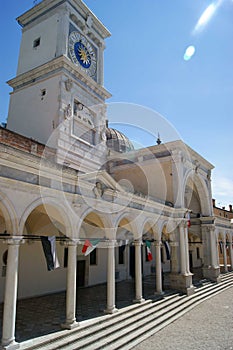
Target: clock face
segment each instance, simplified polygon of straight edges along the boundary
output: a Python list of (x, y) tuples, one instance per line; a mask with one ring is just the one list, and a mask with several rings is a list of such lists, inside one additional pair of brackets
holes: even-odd
[(70, 56), (74, 64), (78, 65), (85, 73), (92, 77), (94, 77), (96, 73), (97, 62), (96, 61), (96, 54), (94, 49), (90, 42), (82, 35), (78, 32), (76, 31), (72, 31), (69, 37), (69, 44), (68, 42)]

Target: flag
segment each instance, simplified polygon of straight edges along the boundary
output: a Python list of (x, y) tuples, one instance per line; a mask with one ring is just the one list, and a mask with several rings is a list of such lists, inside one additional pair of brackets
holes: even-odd
[(41, 236), (41, 240), (44, 253), (47, 265), (48, 272), (49, 271), (50, 271), (60, 267), (56, 252), (56, 237), (54, 236), (47, 237), (45, 236)]
[(165, 247), (167, 260), (170, 260), (170, 246), (168, 242), (166, 241), (163, 242)]
[(220, 241), (219, 242), (220, 253), (223, 254), (223, 248), (222, 250), (223, 246), (222, 248), (223, 244), (223, 243), (224, 242)]
[(190, 227), (191, 225), (190, 212), (188, 212), (187, 215), (188, 222), (187, 220), (187, 226)]
[(96, 239), (98, 240), (87, 240), (86, 238), (84, 245), (82, 249), (82, 253), (86, 256), (90, 254), (97, 246), (100, 240)]
[(152, 261), (153, 259), (152, 254), (150, 249), (151, 245), (151, 242), (147, 240), (146, 239), (146, 243), (147, 257), (148, 261)]

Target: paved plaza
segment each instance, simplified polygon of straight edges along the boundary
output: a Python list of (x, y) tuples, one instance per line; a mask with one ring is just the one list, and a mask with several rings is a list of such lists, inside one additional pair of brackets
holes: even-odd
[[(233, 288), (229, 288), (228, 290), (224, 291), (201, 304), (170, 325), (166, 327), (134, 348), (138, 350), (150, 349), (165, 350), (229, 350), (233, 349)], [(17, 301), (16, 340), (20, 342), (47, 334), (60, 331), (60, 326), (65, 320), (65, 309), (66, 297), (65, 292)], [(83, 321), (95, 317), (102, 316), (106, 307), (106, 284), (102, 284), (94, 287), (86, 288), (79, 288), (77, 291), (77, 321)], [(119, 309), (131, 305), (134, 298), (134, 280), (129, 280), (116, 283), (116, 305)], [(162, 298), (154, 295), (155, 287), (155, 276), (151, 276), (143, 279), (143, 295), (145, 299), (149, 299)], [(0, 326), (2, 329), (2, 312), (3, 306), (1, 303), (0, 308)], [(166, 286), (166, 277), (165, 279), (165, 288)]]
[(233, 288), (229, 288), (205, 301), (194, 308), (183, 316), (140, 344), (133, 349), (135, 350), (201, 350), (233, 350)]

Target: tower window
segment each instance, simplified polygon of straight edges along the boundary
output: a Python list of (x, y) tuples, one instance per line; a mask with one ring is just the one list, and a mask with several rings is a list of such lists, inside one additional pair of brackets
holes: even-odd
[(39, 46), (40, 44), (40, 38), (38, 38), (34, 40), (33, 43), (33, 48), (35, 48)]
[(46, 94), (46, 89), (42, 89), (41, 92), (41, 97), (43, 98)]

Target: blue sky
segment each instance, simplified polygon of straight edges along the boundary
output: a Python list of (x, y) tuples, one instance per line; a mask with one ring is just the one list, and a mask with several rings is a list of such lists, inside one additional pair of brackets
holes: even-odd
[[(86, 0), (85, 2), (90, 8), (112, 33), (112, 37), (107, 39), (105, 57), (105, 86), (114, 96), (108, 101), (112, 103), (121, 102), (143, 106), (144, 108), (158, 112), (176, 131), (180, 138), (209, 161), (216, 167), (212, 175), (213, 193), (217, 204), (221, 206), (233, 203), (233, 159), (231, 147), (233, 124), (232, 116), (233, 106), (233, 21), (233, 0), (227, 0), (143, 0)], [(10, 89), (5, 82), (15, 76), (21, 35), (21, 30), (17, 23), (15, 18), (30, 8), (33, 4), (33, 0), (10, 0), (1, 4), (1, 49), (2, 47), (0, 78), (0, 120), (5, 121), (7, 114)], [(217, 5), (214, 15), (195, 32), (194, 29), (205, 10), (212, 4)], [(190, 45), (194, 45), (196, 50), (192, 58), (186, 62), (183, 57), (186, 49)], [(159, 120), (155, 117), (154, 131), (159, 132), (162, 140), (167, 142), (167, 134), (155, 124)], [(142, 112), (141, 126), (145, 117)], [(153, 137), (147, 139), (153, 142)]]

